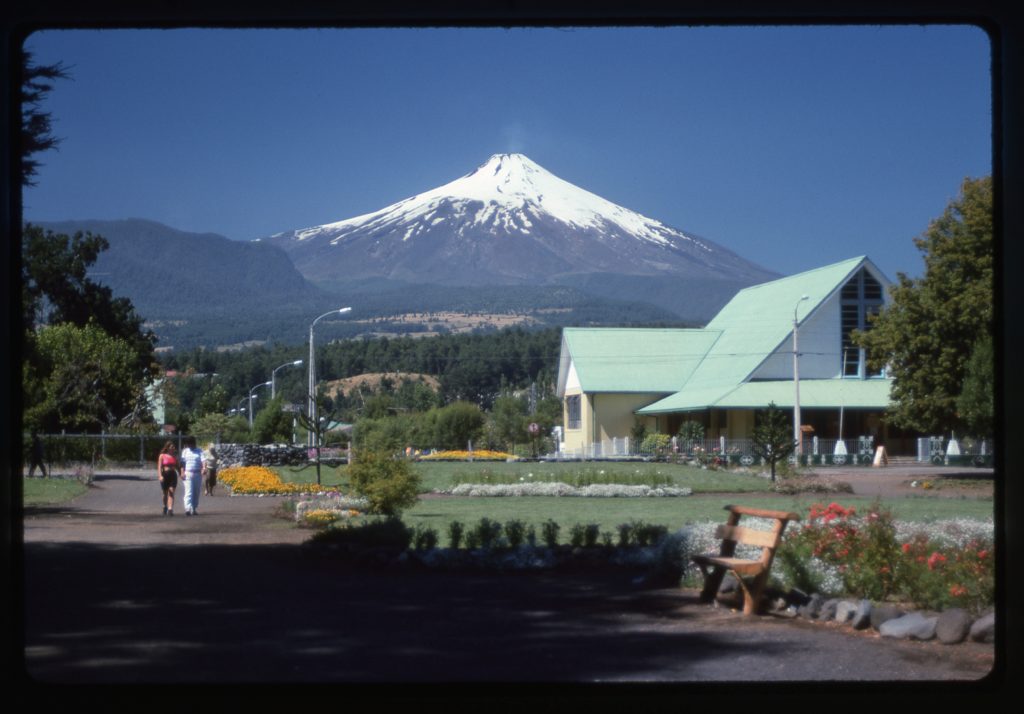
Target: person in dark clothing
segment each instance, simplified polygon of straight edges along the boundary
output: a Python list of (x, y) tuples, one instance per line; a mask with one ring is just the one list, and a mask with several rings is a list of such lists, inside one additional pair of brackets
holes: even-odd
[(31, 435), (31, 445), (30, 462), (28, 476), (33, 477), (36, 467), (39, 466), (43, 478), (49, 477), (44, 463), (44, 451), (42, 441), (34, 430)]

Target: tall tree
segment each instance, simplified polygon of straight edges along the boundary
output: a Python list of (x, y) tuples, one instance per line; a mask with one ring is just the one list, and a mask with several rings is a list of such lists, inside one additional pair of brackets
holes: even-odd
[(95, 325), (80, 327), (65, 323), (42, 328), (37, 334), (35, 363), (26, 362), (23, 368), (23, 389), (26, 397), (25, 422), (28, 427), (52, 432), (63, 428), (86, 431), (96, 431), (116, 425), (122, 416), (130, 412), (143, 381), (132, 370), (134, 355), (130, 345), (122, 339), (110, 335)]
[(61, 141), (52, 134), (52, 123), (50, 114), (42, 110), (41, 106), (44, 99), (52, 89), (54, 80), (68, 78), (68, 72), (62, 63), (51, 65), (35, 65), (29, 52), (21, 50), (22, 77), (21, 92), (22, 114), (21, 137), (21, 177), (23, 186), (33, 186), (40, 162), (34, 158), (38, 153), (56, 148)]
[(994, 349), (991, 335), (984, 335), (975, 346), (967, 366), (962, 390), (957, 401), (957, 406), (960, 417), (964, 420), (968, 433), (981, 437), (992, 436), (994, 428)]
[(968, 362), (978, 342), (993, 330), (993, 206), (991, 177), (963, 180), (961, 193), (914, 243), (924, 255), (925, 275), (914, 280), (901, 273), (891, 291), (891, 303), (872, 320), (869, 330), (857, 334), (854, 340), (867, 349), (870, 368), (886, 367), (894, 380), (890, 418), (895, 425), (925, 433), (945, 433), (966, 427), (957, 405), (967, 374)]

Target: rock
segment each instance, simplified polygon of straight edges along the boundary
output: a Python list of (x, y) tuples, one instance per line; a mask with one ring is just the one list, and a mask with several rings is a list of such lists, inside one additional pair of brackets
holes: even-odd
[(939, 641), (945, 644), (958, 644), (966, 639), (970, 631), (973, 619), (965, 610), (958, 608), (952, 608), (940, 614), (936, 628), (936, 635)]
[(835, 619), (838, 607), (839, 601), (840, 600), (832, 598), (824, 601), (819, 614), (819, 619), (824, 620), (831, 620)]
[(882, 624), (889, 620), (901, 617), (906, 612), (894, 605), (883, 603), (872, 608), (870, 619), (871, 627), (879, 632)]
[(931, 617), (925, 617), (923, 622), (913, 628), (911, 632), (911, 637), (915, 639), (927, 641), (935, 638), (938, 620), (938, 615)]
[(799, 608), (799, 615), (808, 619), (818, 619), (824, 600), (824, 599), (819, 593), (812, 593), (808, 602), (808, 603)]
[(917, 612), (912, 612), (900, 616), (888, 619), (881, 623), (878, 629), (880, 636), (901, 639), (909, 639), (928, 640), (934, 638), (938, 617), (927, 617)]
[(975, 621), (971, 627), (969, 633), (971, 641), (990, 643), (994, 641), (995, 637), (995, 613), (989, 613)]
[(861, 630), (868, 628), (871, 624), (871, 616), (873, 609), (871, 602), (866, 599), (860, 601), (852, 619), (852, 624), (854, 629)]
[(858, 610), (858, 604), (854, 602), (846, 600), (844, 600), (837, 603), (835, 615), (834, 616), (835, 620), (841, 623), (847, 623), (852, 621)]

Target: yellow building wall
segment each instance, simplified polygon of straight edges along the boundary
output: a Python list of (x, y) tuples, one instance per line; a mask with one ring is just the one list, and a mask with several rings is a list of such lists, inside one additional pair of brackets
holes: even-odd
[[(589, 394), (574, 390), (566, 390), (563, 401), (564, 448), (567, 453), (582, 452), (590, 449), (595, 442), (603, 442), (630, 436), (635, 420), (635, 410), (648, 405), (666, 396), (660, 393), (644, 394), (617, 394), (611, 393)], [(567, 400), (573, 396), (579, 396), (581, 401), (580, 418), (580, 426), (577, 430), (568, 428), (569, 422)], [(655, 431), (656, 420), (650, 416), (643, 420), (649, 432)]]
[[(623, 394), (604, 393), (592, 395), (595, 417), (595, 429), (593, 441), (608, 441), (614, 438), (621, 439), (630, 435), (635, 422), (635, 410), (648, 405), (662, 398), (662, 394)], [(653, 430), (653, 421), (644, 421), (649, 430)]]

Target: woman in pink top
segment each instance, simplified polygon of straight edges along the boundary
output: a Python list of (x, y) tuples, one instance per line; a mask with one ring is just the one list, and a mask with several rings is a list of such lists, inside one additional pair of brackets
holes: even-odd
[(174, 495), (178, 480), (179, 466), (176, 448), (172, 442), (168, 441), (160, 452), (157, 466), (158, 476), (162, 491), (163, 514), (173, 516)]

